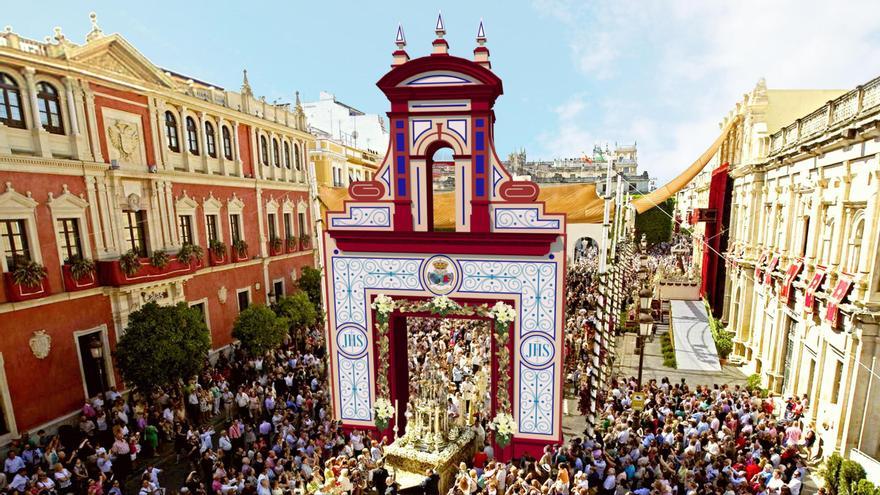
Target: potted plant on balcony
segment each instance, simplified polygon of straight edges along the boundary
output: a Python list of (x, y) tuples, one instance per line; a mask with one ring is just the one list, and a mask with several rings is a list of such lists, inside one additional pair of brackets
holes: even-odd
[(177, 261), (186, 265), (190, 265), (194, 262), (199, 265), (200, 265), (204, 258), (204, 251), (200, 246), (190, 243), (184, 243), (181, 247), (177, 254)]
[(227, 250), (225, 243), (216, 239), (210, 240), (209, 247), (210, 261), (212, 266), (220, 265), (226, 262)]
[(10, 301), (19, 301), (41, 297), (48, 294), (48, 286), (45, 279), (46, 279), (47, 270), (40, 264), (34, 261), (21, 256), (15, 256), (9, 273), (4, 273), (3, 277), (6, 284), (6, 292), (7, 296)]
[(285, 241), (286, 245), (287, 252), (290, 253), (296, 251), (297, 245), (297, 239), (291, 236), (288, 236)]
[(74, 256), (66, 261), (62, 268), (64, 285), (66, 290), (71, 291), (81, 290), (97, 286), (96, 265), (93, 260), (79, 256)]
[(240, 239), (233, 242), (232, 247), (237, 261), (245, 260), (247, 257), (247, 253), (248, 245), (245, 240)]
[(141, 266), (139, 254), (132, 250), (129, 250), (120, 257), (119, 262), (119, 268), (126, 276), (130, 277), (136, 274), (139, 270)]
[(300, 244), (302, 249), (305, 249), (309, 247), (310, 237), (308, 234), (302, 234), (300, 237)]
[(284, 244), (281, 238), (276, 237), (272, 237), (269, 242), (270, 242), (270, 254), (273, 255), (281, 254), (283, 252), (283, 248)]
[(150, 264), (154, 267), (160, 269), (164, 269), (171, 261), (169, 256), (166, 252), (159, 250), (155, 250), (150, 257)]
[(46, 276), (47, 272), (45, 268), (40, 264), (32, 260), (20, 256), (15, 259), (12, 271), (12, 278), (15, 284), (32, 289), (41, 287), (43, 280)]

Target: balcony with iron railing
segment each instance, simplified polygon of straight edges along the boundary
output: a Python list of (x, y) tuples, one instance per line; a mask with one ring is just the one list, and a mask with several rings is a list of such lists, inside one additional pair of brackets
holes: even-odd
[(770, 136), (770, 154), (772, 155), (801, 143), (833, 128), (840, 127), (865, 115), (880, 110), (880, 76), (859, 87), (829, 102), (807, 115), (784, 127)]

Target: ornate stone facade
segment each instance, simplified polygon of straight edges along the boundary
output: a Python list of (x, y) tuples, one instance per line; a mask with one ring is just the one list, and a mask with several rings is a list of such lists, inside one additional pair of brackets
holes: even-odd
[[(0, 342), (0, 444), (26, 430), (51, 422), (80, 408), (83, 400), (107, 385), (123, 385), (108, 359), (132, 312), (149, 301), (197, 305), (206, 317), (215, 350), (231, 343), (231, 323), (245, 304), (264, 303), (291, 290), (302, 268), (314, 264), (308, 152), (314, 142), (298, 99), (294, 105), (275, 105), (255, 96), (245, 73), (240, 93), (155, 67), (119, 34), (104, 35), (93, 15), (91, 31), (82, 45), (72, 42), (59, 30), (46, 43), (29, 40), (8, 29), (0, 34), (0, 87), (4, 94), (0, 126), (0, 258), (4, 278), (0, 294), (0, 314), (4, 335)], [(147, 263), (132, 277), (119, 271), (119, 257), (131, 250), (141, 257), (162, 250), (173, 258), (167, 268), (155, 269)], [(19, 255), (45, 266), (48, 276), (36, 287), (18, 287), (9, 276)], [(184, 264), (174, 258), (184, 244), (201, 245), (205, 254), (203, 261)], [(72, 275), (72, 261), (80, 258), (94, 260), (98, 270), (78, 279)], [(94, 340), (103, 344), (105, 360), (95, 364), (89, 352)], [(248, 243), (244, 253), (233, 253), (229, 248), (237, 241)], [(38, 375), (53, 388), (31, 386)]]
[[(815, 428), (824, 445), (824, 455), (837, 451), (864, 459), (880, 457), (880, 432), (876, 426), (880, 413), (869, 405), (880, 402), (876, 367), (880, 293), (878, 242), (880, 219), (880, 77), (823, 104), (818, 103), (785, 121), (769, 124), (767, 94), (761, 84), (737, 110), (744, 118), (741, 131), (730, 137), (716, 160), (718, 165), (729, 164), (729, 242), (721, 260), (728, 275), (723, 282), (723, 302), (716, 309), (735, 338), (734, 356), (743, 362), (747, 372), (760, 374), (763, 385), (784, 397), (796, 394), (810, 401), (804, 418)], [(683, 196), (706, 194), (700, 182)], [(764, 120), (766, 128), (755, 125)]]

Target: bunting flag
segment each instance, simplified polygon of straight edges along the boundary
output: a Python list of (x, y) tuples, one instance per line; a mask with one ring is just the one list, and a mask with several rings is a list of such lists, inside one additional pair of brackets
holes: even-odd
[(771, 260), (764, 274), (764, 284), (768, 284), (772, 283), (772, 276), (775, 269), (778, 264), (779, 260), (779, 255), (774, 255)]
[(829, 297), (826, 309), (825, 319), (831, 324), (832, 328), (837, 326), (839, 314), (839, 305), (847, 295), (852, 285), (852, 279), (848, 277), (841, 277), (838, 281), (836, 287)]
[(813, 310), (815, 301), (815, 294), (818, 290), (825, 276), (825, 271), (818, 268), (813, 277), (805, 292), (805, 297), (804, 308), (807, 310)]
[(797, 260), (788, 267), (779, 296), (782, 301), (787, 304), (790, 300), (791, 294), (791, 288), (794, 281), (797, 277), (803, 265), (803, 260)]
[(762, 274), (762, 267), (766, 260), (768, 253), (762, 253), (759, 258), (755, 265), (755, 270), (754, 275), (756, 284), (761, 284), (763, 279)]

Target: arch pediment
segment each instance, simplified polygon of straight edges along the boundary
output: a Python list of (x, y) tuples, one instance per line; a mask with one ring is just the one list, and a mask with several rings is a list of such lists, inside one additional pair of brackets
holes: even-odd
[(411, 60), (405, 64), (396, 67), (390, 71), (378, 81), (377, 86), (385, 93), (400, 91), (416, 91), (429, 88), (436, 91), (438, 87), (454, 88), (459, 87), (465, 87), (471, 93), (481, 86), (486, 87), (496, 97), (503, 93), (502, 82), (500, 78), (488, 69), (472, 61), (457, 56), (426, 56)]
[(29, 191), (27, 195), (21, 194), (14, 189), (11, 182), (6, 182), (6, 191), (0, 195), (0, 214), (28, 212), (32, 212), (38, 204), (31, 196)]

